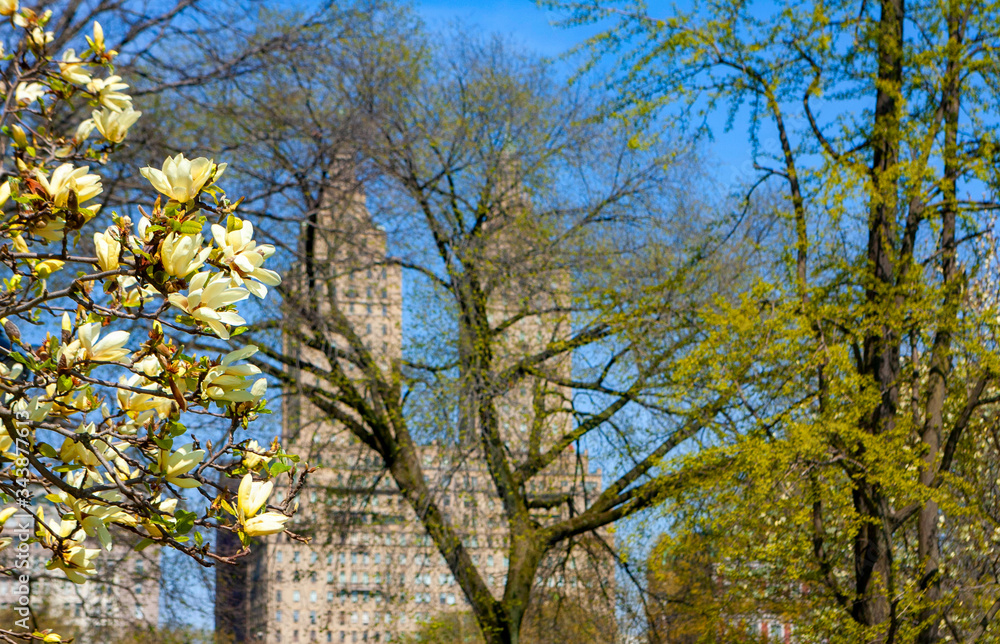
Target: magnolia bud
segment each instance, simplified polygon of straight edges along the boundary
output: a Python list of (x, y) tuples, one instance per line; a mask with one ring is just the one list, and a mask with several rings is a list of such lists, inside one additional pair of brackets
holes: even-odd
[(20, 343), (21, 339), (21, 335), (16, 325), (8, 319), (3, 319), (3, 325), (4, 329), (8, 337), (15, 343)]
[(28, 144), (27, 138), (24, 130), (18, 125), (11, 125), (10, 128), (16, 145), (20, 148), (26, 148)]

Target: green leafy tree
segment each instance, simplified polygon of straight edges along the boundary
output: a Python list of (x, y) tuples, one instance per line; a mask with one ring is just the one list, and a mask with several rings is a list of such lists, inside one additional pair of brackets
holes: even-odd
[[(745, 414), (734, 426), (735, 468), (711, 497), (717, 503), (701, 520), (732, 532), (730, 555), (739, 549), (794, 583), (806, 583), (815, 599), (793, 598), (804, 633), (839, 641), (982, 641), (993, 634), (998, 602), (995, 484), (991, 481), (997, 385), (995, 247), (973, 244), (992, 230), (997, 185), (996, 162), (998, 6), (988, 2), (875, 2), (836, 2), (756, 4), (697, 2), (687, 8), (657, 12), (633, 2), (547, 2), (574, 24), (602, 21), (609, 28), (580, 46), (593, 61), (611, 59), (610, 82), (620, 89), (613, 112), (629, 119), (675, 113), (680, 127), (700, 128), (717, 111), (749, 121), (749, 145), (758, 174), (753, 185), (780, 185), (786, 198), (788, 243), (778, 243), (777, 261), (748, 297), (736, 303), (719, 327), (719, 348), (745, 349), (748, 326), (765, 323), (774, 334), (756, 347), (759, 370), (740, 384)], [(741, 527), (734, 514), (760, 518)]]
[[(250, 195), (283, 203), (288, 216), (270, 228), (295, 258), (294, 278), (282, 285), (283, 317), (259, 321), (250, 332), (260, 348), (256, 364), (284, 384), (286, 427), (311, 449), (310, 462), (356, 455), (358, 463), (378, 462), (445, 560), (489, 643), (536, 641), (521, 633), (542, 581), (587, 539), (626, 517), (645, 510), (684, 475), (662, 470), (663, 458), (710, 424), (730, 392), (702, 386), (703, 359), (685, 363), (683, 382), (671, 374), (695, 340), (689, 313), (718, 287), (739, 281), (741, 256), (698, 260), (701, 209), (684, 197), (661, 149), (637, 150), (615, 125), (596, 121), (598, 97), (576, 94), (555, 81), (550, 67), (497, 41), (455, 36), (454, 46), (436, 47), (401, 18), (385, 31), (378, 19), (345, 29), (332, 42), (317, 34), (317, 53), (276, 54), (269, 74), (243, 98), (233, 89), (219, 105), (230, 129), (214, 130), (220, 143), (250, 158), (242, 178)], [(445, 501), (454, 491), (439, 475), (439, 463), (481, 462), (479, 522), (498, 521), (505, 531), (509, 567), (505, 585), (492, 584), (483, 562), (475, 563), (467, 538), (476, 532)], [(382, 354), (353, 307), (362, 302), (350, 280), (385, 271), (404, 272), (411, 325), (401, 359)], [(391, 256), (367, 254), (350, 218), (362, 189), (375, 223), (365, 234), (388, 237)], [(588, 487), (579, 447), (590, 440), (615, 472), (602, 492)], [(589, 573), (575, 572), (582, 584), (614, 586), (612, 564)], [(316, 522), (313, 533), (318, 543), (343, 527)], [(431, 464), (423, 458), (433, 441), (437, 452)], [(333, 429), (311, 440), (318, 424)], [(302, 401), (302, 415), (291, 416), (296, 400)], [(566, 478), (549, 487), (553, 471)], [(354, 251), (353, 266), (340, 261)], [(662, 403), (669, 391), (677, 405)]]

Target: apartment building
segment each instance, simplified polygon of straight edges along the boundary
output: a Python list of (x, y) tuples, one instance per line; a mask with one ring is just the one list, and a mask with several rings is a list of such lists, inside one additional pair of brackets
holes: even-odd
[[(41, 627), (54, 629), (65, 637), (71, 637), (80, 644), (105, 644), (136, 630), (142, 630), (159, 625), (160, 573), (158, 548), (136, 553), (131, 547), (138, 539), (120, 531), (113, 531), (114, 545), (110, 552), (102, 552), (97, 562), (97, 572), (86, 584), (76, 584), (67, 580), (61, 571), (45, 569), (45, 565), (52, 553), (38, 544), (30, 544), (25, 568), (18, 568), (18, 577), (0, 576), (0, 613), (9, 614), (20, 604), (24, 586), (19, 579), (20, 573), (27, 571), (29, 604)], [(14, 527), (28, 523), (27, 514), (19, 513), (9, 520), (4, 536), (19, 536)], [(12, 567), (17, 563), (15, 549), (9, 548), (0, 553), (0, 567)], [(100, 547), (95, 543), (89, 547)]]
[[(343, 427), (331, 422), (303, 398), (286, 397), (283, 408), (283, 441), (287, 449), (318, 468), (299, 497), (299, 508), (290, 529), (311, 539), (307, 545), (280, 535), (262, 541), (240, 566), (220, 566), (217, 572), (216, 629), (234, 641), (267, 644), (309, 642), (389, 642), (411, 633), (440, 613), (471, 610), (462, 590), (413, 510), (381, 467), (381, 460)], [(403, 282), (400, 267), (387, 256), (386, 232), (370, 220), (362, 193), (345, 183), (304, 237), (314, 265), (300, 266), (294, 277), (309, 292), (319, 293), (319, 314), (329, 316), (332, 303), (383, 369), (402, 355)], [(494, 596), (501, 597), (506, 582), (508, 542), (505, 521), (485, 463), (474, 441), (455, 436), (452, 440), (429, 440), (420, 447), (423, 471), (449, 521), (456, 527), (477, 568)], [(555, 554), (543, 564), (535, 584), (541, 588), (584, 594), (595, 579), (614, 579), (609, 560), (576, 551)], [(530, 493), (593, 496), (600, 492), (601, 472), (591, 472), (587, 454), (569, 451), (530, 483)], [(534, 392), (528, 384), (510, 393), (500, 411), (505, 443), (514, 453), (527, 450)], [(528, 343), (541, 343), (569, 320), (554, 315), (515, 324), (508, 332), (511, 355)], [(571, 427), (571, 413), (557, 409), (546, 415), (546, 437)], [(219, 552), (235, 552), (240, 546), (230, 534), (219, 535)], [(312, 349), (288, 346), (284, 347), (321, 362)], [(305, 385), (317, 384), (305, 371), (295, 376)], [(558, 515), (567, 512), (564, 506), (538, 512)], [(556, 390), (548, 395), (568, 400), (568, 391)], [(502, 297), (490, 314), (502, 315)], [(359, 377), (355, 367), (344, 366), (347, 373)], [(558, 368), (569, 371), (568, 360)]]

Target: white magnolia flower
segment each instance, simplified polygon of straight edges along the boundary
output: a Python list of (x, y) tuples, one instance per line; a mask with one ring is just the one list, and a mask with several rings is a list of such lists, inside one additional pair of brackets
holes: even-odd
[(56, 217), (46, 218), (33, 223), (31, 232), (40, 237), (47, 242), (57, 242), (62, 240), (64, 236), (65, 220), (61, 217)]
[(121, 76), (113, 75), (103, 79), (92, 79), (87, 85), (87, 89), (95, 95), (99, 104), (113, 111), (121, 111), (131, 106), (132, 97), (119, 91), (129, 87), (129, 85), (122, 82)]
[[(71, 519), (62, 519), (58, 521), (54, 520), (39, 526), (36, 533), (42, 543), (53, 551), (53, 559), (46, 564), (46, 568), (62, 570), (69, 580), (75, 583), (85, 583), (87, 577), (96, 573), (94, 561), (100, 550), (84, 548), (85, 533), (76, 521)], [(44, 520), (43, 510), (39, 508), (39, 517)]]
[(0, 16), (8, 17), (15, 13), (18, 10), (19, 6), (18, 0), (0, 0)]
[(257, 469), (260, 465), (268, 463), (272, 458), (266, 455), (267, 450), (260, 446), (256, 440), (250, 440), (247, 444), (245, 448), (242, 460), (243, 465), (249, 469), (253, 470)]
[(160, 254), (163, 267), (166, 273), (172, 276), (182, 278), (201, 268), (211, 252), (211, 247), (201, 248), (203, 238), (201, 234), (193, 235), (183, 235), (175, 232), (167, 235), (161, 243)]
[(25, 83), (23, 82), (18, 84), (15, 90), (15, 99), (19, 105), (25, 105), (32, 104), (44, 95), (46, 91), (46, 86), (36, 82)]
[(221, 310), (250, 296), (246, 289), (231, 287), (230, 280), (223, 274), (203, 272), (197, 274), (191, 279), (189, 291), (187, 296), (177, 293), (168, 295), (170, 303), (184, 311), (192, 317), (210, 327), (221, 339), (229, 340), (229, 333), (225, 325), (241, 325), (246, 321), (235, 312)]
[(53, 402), (53, 406), (51, 411), (52, 415), (68, 417), (78, 413), (86, 413), (93, 409), (96, 401), (86, 390), (76, 389), (71, 389), (61, 394), (57, 390), (55, 382), (46, 386), (46, 394)]
[(215, 165), (212, 160), (202, 157), (191, 160), (186, 159), (181, 153), (173, 157), (168, 157), (164, 162), (161, 170), (149, 167), (143, 168), (139, 171), (153, 186), (157, 191), (180, 203), (186, 203), (195, 199), (200, 191), (211, 181), (217, 180), (223, 173), (228, 164)]
[(159, 294), (152, 286), (138, 286), (138, 281), (133, 276), (118, 276), (117, 279), (119, 287), (124, 294), (122, 298), (123, 305), (127, 307), (137, 307), (142, 303), (151, 301), (156, 298)]
[(44, 49), (45, 46), (53, 41), (54, 37), (54, 33), (51, 31), (45, 31), (39, 26), (34, 26), (28, 33), (28, 42), (37, 49)]
[[(83, 441), (67, 436), (64, 440), (59, 452), (59, 457), (63, 462), (83, 465), (86, 468), (95, 472), (102, 466), (99, 456), (113, 460), (116, 452), (104, 441), (99, 439), (90, 440), (88, 444)], [(76, 431), (77, 434), (90, 434), (96, 431), (96, 427), (92, 422), (79, 426)]]
[(119, 360), (131, 353), (124, 346), (129, 340), (130, 334), (126, 331), (114, 331), (98, 341), (102, 324), (94, 322), (81, 325), (78, 330), (78, 339), (66, 347), (66, 354), (75, 355), (77, 360), (86, 360), (104, 362), (110, 362)]
[(109, 271), (118, 268), (120, 264), (119, 259), (122, 247), (116, 231), (109, 227), (105, 233), (94, 233), (94, 240), (99, 267), (104, 271)]
[(266, 379), (262, 378), (255, 381), (252, 386), (247, 378), (261, 374), (260, 368), (250, 364), (233, 364), (237, 361), (247, 358), (257, 352), (257, 347), (248, 346), (241, 349), (228, 353), (223, 359), (220, 365), (212, 367), (205, 376), (202, 382), (202, 390), (205, 396), (214, 400), (229, 402), (246, 402), (259, 400), (266, 392)]
[[(275, 248), (270, 244), (257, 245), (253, 238), (253, 228), (252, 223), (233, 217), (230, 231), (218, 224), (212, 226), (213, 236), (222, 252), (221, 262), (229, 268), (231, 278), (236, 286), (244, 286), (257, 297), (262, 298), (266, 296), (267, 290), (264, 284), (276, 286), (281, 283), (281, 278), (276, 272), (262, 268), (264, 260), (274, 254)], [(249, 281), (250, 277), (263, 283)]]
[[(136, 374), (129, 377), (122, 376), (119, 381), (129, 389), (121, 388), (117, 390), (117, 401), (120, 408), (139, 425), (143, 425), (155, 415), (162, 420), (169, 417), (176, 403), (172, 397), (156, 394), (161, 392), (159, 388), (141, 375)], [(143, 391), (135, 391), (131, 389), (138, 389)]]
[(137, 233), (134, 237), (136, 240), (145, 243), (152, 240), (153, 235), (149, 230), (151, 223), (147, 217), (142, 216), (137, 224)]
[(266, 512), (257, 516), (258, 511), (264, 506), (273, 489), (273, 482), (254, 482), (251, 474), (247, 473), (242, 480), (238, 489), (237, 502), (237, 518), (245, 533), (250, 537), (277, 533), (284, 530), (284, 524), (290, 518), (278, 512)]
[(143, 112), (134, 110), (130, 105), (119, 111), (107, 109), (92, 112), (92, 119), (98, 130), (110, 143), (120, 143), (126, 138), (128, 130), (138, 119)]
[(83, 142), (88, 138), (95, 127), (95, 123), (93, 119), (86, 119), (79, 124), (74, 134), (73, 140), (78, 144)]
[(63, 54), (58, 64), (62, 78), (71, 83), (78, 85), (86, 85), (93, 79), (87, 69), (87, 65), (78, 57), (74, 49), (68, 49)]
[(32, 398), (30, 401), (23, 399), (18, 400), (13, 406), (16, 413), (25, 415), (29, 421), (37, 423), (43, 422), (51, 412), (54, 402), (46, 395), (40, 395)]
[(191, 488), (200, 486), (199, 482), (194, 479), (181, 477), (197, 466), (205, 456), (205, 450), (193, 450), (193, 444), (189, 443), (179, 448), (172, 454), (167, 450), (161, 449), (158, 456), (157, 470), (168, 482), (184, 488)]
[(48, 179), (41, 170), (36, 173), (38, 180), (57, 208), (65, 208), (69, 201), (70, 193), (74, 194), (78, 207), (85, 207), (85, 202), (99, 195), (103, 190), (99, 175), (89, 174), (89, 166), (83, 166), (75, 169), (71, 163), (64, 163), (57, 168)]
[(106, 51), (106, 46), (104, 34), (102, 27), (96, 20), (93, 25), (93, 37), (86, 36), (86, 39), (91, 49), (95, 54), (102, 55), (106, 53), (109, 57), (116, 55), (117, 52), (113, 51)]
[(162, 373), (163, 369), (162, 365), (155, 355), (148, 355), (134, 363), (133, 367), (145, 375), (150, 378), (157, 377)]

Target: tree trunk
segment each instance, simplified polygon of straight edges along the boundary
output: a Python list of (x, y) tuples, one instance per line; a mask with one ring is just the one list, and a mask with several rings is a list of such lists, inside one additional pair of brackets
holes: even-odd
[[(862, 430), (876, 435), (893, 430), (895, 426), (899, 398), (900, 336), (887, 318), (895, 311), (892, 290), (896, 278), (895, 237), (898, 206), (896, 169), (898, 165), (902, 97), (904, 0), (882, 0), (877, 39), (877, 87), (872, 144), (871, 193), (868, 226), (868, 277), (865, 296), (876, 316), (865, 336), (862, 372), (873, 380), (880, 393), (880, 401), (862, 421)], [(853, 618), (864, 626), (879, 626), (890, 618), (891, 606), (888, 597), (892, 590), (891, 551), (888, 530), (888, 508), (877, 485), (872, 484), (862, 474), (854, 480), (852, 494), (854, 507), (862, 522), (854, 538), (855, 588), (856, 595), (852, 609)]]
[[(963, 21), (956, 3), (950, 2), (948, 9), (948, 59), (941, 102), (944, 115), (944, 166), (942, 228), (939, 250), (941, 258), (943, 307), (933, 344), (928, 381), (929, 388), (922, 440), (926, 447), (925, 466), (920, 475), (921, 485), (932, 487), (938, 471), (938, 459), (942, 436), (944, 407), (951, 368), (951, 330), (957, 318), (961, 291), (957, 282), (957, 263), (955, 241), (957, 206), (958, 147), (957, 142), (961, 89), (959, 51), (963, 38)], [(940, 554), (937, 525), (939, 507), (932, 498), (920, 510), (918, 518), (918, 554), (923, 567), (920, 583), (924, 604), (919, 617), (924, 626), (917, 638), (918, 644), (932, 644), (941, 640), (940, 629), (941, 597)]]

